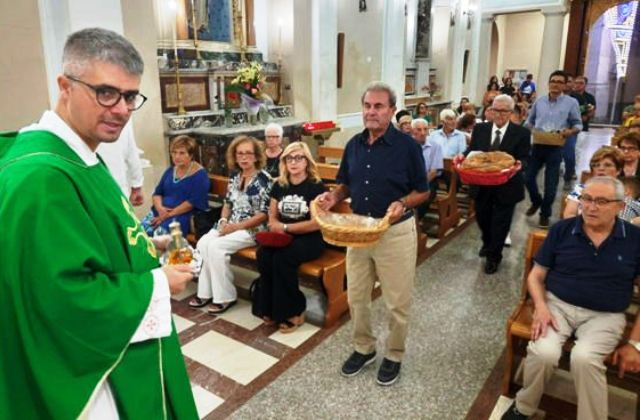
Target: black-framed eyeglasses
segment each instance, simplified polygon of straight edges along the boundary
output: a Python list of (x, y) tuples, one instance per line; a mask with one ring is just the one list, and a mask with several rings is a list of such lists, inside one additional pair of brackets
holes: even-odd
[(286, 155), (284, 159), (286, 163), (300, 162), (306, 159), (307, 158), (303, 155)]
[(110, 108), (118, 104), (123, 97), (128, 110), (133, 111), (137, 110), (146, 102), (147, 97), (135, 90), (129, 91), (121, 91), (113, 86), (105, 85), (93, 85), (71, 76), (65, 74), (65, 77), (72, 81), (79, 83), (91, 89), (95, 93), (97, 102), (103, 107)]
[(628, 152), (637, 151), (640, 150), (636, 147), (630, 146), (628, 147), (624, 146), (620, 146), (619, 149), (623, 152)]
[(602, 197), (590, 197), (592, 196), (586, 194), (582, 194), (581, 196), (580, 194), (579, 201), (583, 204), (593, 204), (598, 207), (604, 206), (610, 203), (615, 202), (619, 202), (623, 200), (617, 199), (609, 199)]

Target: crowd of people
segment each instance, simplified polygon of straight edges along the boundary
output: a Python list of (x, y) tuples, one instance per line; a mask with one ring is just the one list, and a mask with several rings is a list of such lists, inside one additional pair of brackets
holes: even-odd
[[(135, 47), (115, 32), (92, 28), (73, 33), (65, 44), (56, 110), (46, 111), (38, 123), (0, 138), (0, 217), (6, 222), (4, 236), (13, 249), (5, 249), (0, 272), (4, 287), (0, 298), (1, 364), (21, 367), (18, 375), (0, 372), (0, 405), (8, 417), (118, 417), (197, 418), (196, 409), (171, 316), (170, 293), (180, 293), (196, 274), (199, 289), (188, 305), (219, 316), (238, 302), (230, 264), (230, 254), (256, 244), (259, 278), (253, 298), (253, 313), (286, 334), (294, 331), (305, 322), (306, 300), (298, 285), (298, 266), (321, 255), (326, 245), (309, 211), (313, 200), (326, 211), (348, 198), (354, 214), (378, 218), (387, 216), (391, 226), (373, 247), (346, 249), (347, 292), (353, 326), (352, 351), (340, 368), (342, 376), (353, 377), (377, 360), (376, 339), (371, 326), (371, 293), (377, 281), (391, 321), (376, 381), (385, 387), (398, 381), (406, 348), (416, 268), (418, 217), (425, 215), (435, 197), (445, 158), (460, 161), (473, 152), (501, 151), (511, 155), (522, 169), (503, 185), (471, 187), (482, 241), (478, 254), (486, 259), (484, 270), (489, 276), (498, 270), (517, 202), (524, 200), (526, 186), (531, 201), (527, 216), (540, 212), (539, 227), (550, 228), (551, 208), (556, 196), (561, 162), (575, 165), (575, 149), (594, 114), (596, 102), (586, 91), (587, 78), (578, 75), (569, 89), (569, 77), (563, 70), (550, 73), (547, 94), (539, 95), (531, 74), (516, 88), (510, 78), (489, 80), (481, 114), (465, 99), (457, 110), (443, 109), (438, 116), (442, 127), (434, 129), (426, 102), (396, 115), (396, 93), (382, 81), (369, 84), (361, 97), (363, 129), (346, 143), (333, 190), (327, 192), (308, 146), (298, 141), (283, 147), (283, 128), (274, 123), (266, 127), (264, 142), (249, 136), (236, 137), (226, 150), (229, 179), (219, 221), (195, 245), (203, 260), (199, 271), (186, 264), (160, 267), (153, 233), (175, 219), (186, 234), (194, 212), (208, 209), (209, 179), (205, 169), (194, 160), (195, 139), (180, 135), (170, 141), (171, 166), (165, 171), (152, 196), (152, 211), (140, 223), (133, 213), (132, 201), (140, 205), (139, 180), (129, 189), (118, 185), (96, 152), (99, 145), (116, 142), (130, 117), (147, 99), (138, 91), (144, 65)], [(578, 394), (578, 418), (606, 419), (607, 401), (603, 359), (613, 351), (621, 372), (640, 372), (640, 321), (634, 322), (629, 341), (620, 345), (634, 284), (640, 275), (640, 219), (639, 148), (640, 99), (626, 112), (623, 130), (591, 157), (590, 179), (571, 186), (561, 220), (552, 226), (527, 281), (535, 308), (522, 389), (503, 419), (522, 419), (533, 414), (569, 335), (577, 336), (570, 360)], [(281, 243), (264, 243), (259, 239), (265, 231), (280, 239)], [(538, 191), (537, 174), (544, 167), (544, 193)]]
[[(425, 120), (418, 118), (411, 121), (413, 139), (421, 146), (430, 189), (430, 201), (438, 184), (437, 172), (442, 162), (433, 163), (434, 157), (452, 158), (455, 164), (471, 153), (498, 150), (510, 154), (522, 169), (504, 184), (496, 186), (470, 186), (469, 193), (474, 200), (482, 243), (478, 256), (485, 258), (485, 274), (493, 274), (498, 270), (516, 204), (525, 199), (525, 186), (531, 200), (525, 216), (533, 216), (539, 212), (538, 227), (548, 229), (558, 189), (561, 165), (564, 160), (565, 196), (561, 198), (562, 210), (559, 221), (552, 226), (542, 248), (534, 258), (535, 264), (526, 283), (534, 304), (531, 340), (525, 361), (523, 387), (502, 418), (508, 420), (526, 419), (533, 415), (562, 353), (562, 346), (569, 337), (575, 336), (576, 342), (571, 354), (571, 368), (578, 396), (578, 419), (605, 419), (608, 412), (604, 359), (613, 352), (620, 374), (640, 371), (640, 316), (634, 321), (628, 341), (620, 343), (626, 323), (624, 312), (630, 304), (634, 285), (640, 277), (640, 227), (639, 175), (640, 141), (639, 125), (640, 97), (625, 111), (624, 122), (611, 139), (611, 145), (601, 146), (590, 158), (590, 173), (579, 174), (582, 179), (578, 180), (575, 172), (576, 150), (584, 149), (590, 122), (596, 113), (595, 97), (586, 91), (588, 80), (583, 76), (573, 77), (559, 70), (549, 74), (547, 94), (539, 95), (530, 74), (517, 90), (508, 78), (501, 88), (496, 77), (491, 78), (484, 96), (481, 116), (477, 119), (474, 106), (464, 97), (456, 112), (447, 108), (440, 113), (441, 128), (433, 128), (428, 136), (422, 127), (429, 126)], [(543, 192), (538, 189), (538, 173), (544, 167)], [(422, 216), (429, 207), (418, 207), (418, 217)], [(452, 128), (452, 122), (457, 118), (458, 130)], [(462, 142), (463, 130), (471, 134)]]

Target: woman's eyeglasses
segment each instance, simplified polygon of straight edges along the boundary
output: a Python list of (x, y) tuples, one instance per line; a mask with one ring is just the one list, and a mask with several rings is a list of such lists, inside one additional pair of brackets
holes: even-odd
[(249, 157), (254, 156), (254, 152), (237, 152), (235, 153), (236, 157)]
[(589, 166), (594, 169), (601, 168), (614, 168), (616, 167), (615, 164), (607, 162), (598, 162), (590, 164), (592, 165)]
[(307, 158), (303, 155), (288, 155), (284, 157), (285, 162), (290, 163), (296, 162), (300, 162), (306, 159)]

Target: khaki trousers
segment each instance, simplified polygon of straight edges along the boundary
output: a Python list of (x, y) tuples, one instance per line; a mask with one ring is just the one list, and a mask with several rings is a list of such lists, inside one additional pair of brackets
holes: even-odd
[(371, 321), (371, 294), (376, 281), (380, 282), (383, 300), (390, 314), (389, 325), (389, 333), (386, 346), (386, 357), (392, 361), (401, 362), (405, 351), (405, 341), (408, 329), (408, 321), (414, 283), (417, 247), (416, 220), (412, 217), (391, 227), (375, 246), (366, 248), (348, 248), (346, 262), (348, 297), (351, 317), (353, 321), (353, 339), (355, 350), (360, 353), (367, 354), (375, 350), (376, 338), (372, 332)]
[(547, 291), (546, 297), (549, 309), (559, 325), (559, 331), (549, 328), (545, 337), (530, 342), (527, 349), (527, 356), (524, 362), (523, 388), (516, 394), (516, 407), (523, 414), (529, 416), (535, 412), (538, 406), (546, 385), (557, 367), (564, 343), (573, 334), (576, 338), (575, 345), (571, 352), (570, 365), (578, 400), (577, 418), (581, 420), (606, 420), (608, 413), (608, 400), (604, 358), (616, 348), (622, 336), (626, 322), (624, 313), (599, 312), (568, 304)]

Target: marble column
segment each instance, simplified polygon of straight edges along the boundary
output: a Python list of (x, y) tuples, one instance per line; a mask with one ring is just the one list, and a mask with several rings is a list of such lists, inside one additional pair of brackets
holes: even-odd
[(46, 67), (49, 98), (51, 106), (56, 106), (58, 94), (58, 88), (56, 79), (62, 70), (62, 52), (64, 44), (68, 35), (78, 30), (89, 27), (102, 27), (123, 34), (123, 20), (121, 4), (121, 0), (64, 0), (55, 2), (39, 0), (40, 19), (42, 30), (43, 48)]
[(565, 22), (566, 9), (562, 8), (550, 8), (542, 10), (545, 20), (538, 74), (534, 75), (538, 96), (546, 94), (548, 90), (547, 81), (551, 73), (556, 70), (561, 69), (562, 66), (560, 62), (563, 34), (563, 30)]
[(463, 18), (461, 7), (457, 6), (452, 10), (454, 18), (455, 24), (449, 28), (449, 47), (448, 51), (449, 55), (449, 73), (444, 97), (449, 98), (454, 102), (458, 102), (462, 94), (462, 78), (467, 27), (466, 19)]
[(405, 8), (405, 4), (404, 0), (386, 0), (384, 4), (382, 31), (381, 80), (390, 85), (395, 91), (397, 95), (397, 108), (401, 110), (404, 106), (405, 68), (404, 66), (405, 44), (405, 29), (406, 25)]
[(477, 104), (481, 103), (489, 76), (489, 64), (491, 44), (492, 29), (495, 18), (493, 15), (480, 15), (482, 16), (478, 20), (480, 25), (476, 25), (473, 32), (469, 66), (467, 73), (469, 80), (469, 93), (471, 102)]
[(312, 103), (311, 116), (313, 120), (335, 120), (337, 116), (337, 76), (336, 72), (337, 64), (337, 0), (312, 0), (311, 19), (311, 77)]

